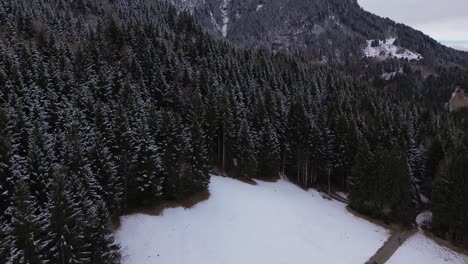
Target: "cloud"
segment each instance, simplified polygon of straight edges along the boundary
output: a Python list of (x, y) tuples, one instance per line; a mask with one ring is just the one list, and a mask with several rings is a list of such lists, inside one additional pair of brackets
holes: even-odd
[(468, 5), (468, 0), (447, 0), (443, 1), (439, 0), (394, 0), (390, 1), (386, 0), (358, 0), (359, 4), (366, 10), (381, 16), (388, 17), (396, 22), (403, 23), (422, 31), (427, 34), (436, 39), (463, 40), (468, 38), (468, 19), (467, 15)]
[(468, 17), (454, 17), (452, 18), (442, 19), (419, 24), (420, 25), (415, 25), (415, 27), (427, 34), (436, 39), (443, 40), (458, 40), (463, 41), (468, 39)]

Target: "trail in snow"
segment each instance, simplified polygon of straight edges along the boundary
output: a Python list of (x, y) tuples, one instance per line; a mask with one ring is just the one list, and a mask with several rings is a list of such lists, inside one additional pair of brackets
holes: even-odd
[(365, 263), (367, 264), (382, 263), (386, 263), (391, 257), (406, 240), (412, 235), (412, 231), (410, 230), (402, 230), (395, 232), (373, 256)]

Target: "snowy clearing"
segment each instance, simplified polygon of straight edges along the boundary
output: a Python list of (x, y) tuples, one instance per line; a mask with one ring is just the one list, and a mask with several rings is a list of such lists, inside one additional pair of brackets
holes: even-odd
[(407, 49), (399, 47), (394, 44), (397, 38), (390, 38), (383, 41), (379, 39), (379, 45), (375, 47), (372, 47), (372, 42), (375, 40), (367, 40), (367, 47), (363, 50), (366, 57), (375, 57), (384, 59), (394, 57), (400, 59), (416, 60), (420, 60), (423, 58), (420, 53), (413, 52)]
[(417, 233), (408, 239), (395, 253), (386, 264), (412, 264), (416, 263), (433, 264), (464, 264), (468, 263), (468, 257), (457, 253), (447, 248), (441, 246), (421, 233)]
[(231, 179), (213, 176), (210, 185), (210, 199), (198, 204), (191, 209), (175, 208), (165, 210), (162, 216), (152, 216), (140, 214), (122, 217), (120, 229), (116, 233), (117, 241), (121, 242), (124, 258), (122, 263), (133, 264), (158, 263), (163, 264), (253, 264), (264, 263), (273, 264), (292, 263), (296, 264), (325, 263), (333, 264), (364, 263), (379, 249), (389, 236), (389, 231), (355, 216), (348, 212), (342, 203), (323, 199), (319, 193), (313, 190), (305, 191), (286, 181), (280, 180), (275, 183), (259, 182), (254, 186)]

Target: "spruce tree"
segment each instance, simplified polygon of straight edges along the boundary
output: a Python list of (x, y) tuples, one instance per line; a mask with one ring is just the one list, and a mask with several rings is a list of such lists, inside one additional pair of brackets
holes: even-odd
[(190, 124), (189, 129), (190, 137), (189, 142), (190, 146), (189, 151), (189, 156), (188, 160), (190, 168), (193, 187), (192, 186), (194, 192), (202, 191), (207, 189), (209, 184), (209, 176), (208, 174), (210, 163), (208, 155), (207, 139), (205, 131), (203, 127), (204, 115), (203, 104), (200, 92), (198, 88), (195, 88), (192, 92), (191, 106), (192, 108), (189, 115), (190, 119)]
[(113, 230), (111, 226), (111, 218), (103, 202), (97, 202), (95, 206), (95, 213), (88, 223), (91, 227), (91, 233), (87, 235), (91, 238), (92, 242), (90, 261), (89, 263), (104, 264), (120, 264), (121, 255), (119, 251), (120, 247), (116, 242), (115, 243)]
[(158, 148), (153, 138), (149, 133), (149, 129), (146, 125), (142, 125), (139, 130), (140, 131), (139, 140), (137, 144), (136, 155), (133, 165), (134, 176), (133, 174), (129, 181), (128, 188), (129, 196), (138, 204), (153, 203), (157, 202), (161, 197), (162, 193), (162, 188), (163, 176), (161, 172), (161, 161)]
[(280, 151), (279, 140), (276, 132), (270, 121), (266, 120), (265, 124), (260, 133), (260, 139), (258, 155), (258, 170), (259, 176), (269, 177), (278, 175), (280, 167)]
[(104, 137), (99, 131), (96, 135), (96, 140), (91, 152), (91, 169), (93, 174), (96, 175), (97, 181), (102, 188), (99, 194), (104, 201), (111, 215), (117, 215), (120, 210), (122, 203), (122, 196), (123, 192), (122, 183), (117, 174), (117, 166), (114, 161), (108, 148), (104, 143)]
[(29, 189), (25, 182), (20, 180), (16, 183), (15, 194), (15, 202), (12, 210), (11, 231), (11, 255), (8, 260), (12, 263), (24, 263), (39, 264), (44, 263), (42, 245), (43, 243), (41, 233), (45, 226), (41, 226), (42, 222), (39, 217), (35, 215), (36, 204), (33, 199), (29, 194)]
[(39, 206), (42, 207), (47, 203), (52, 178), (51, 173), (52, 166), (50, 157), (50, 153), (52, 150), (47, 144), (43, 131), (37, 121), (31, 135), (32, 139), (29, 147), (30, 151), (28, 155), (28, 162), (29, 182), (31, 193), (35, 198)]
[(0, 108), (0, 211), (3, 212), (10, 206), (10, 201), (12, 197), (13, 192), (13, 188), (10, 174), (10, 139), (7, 126), (8, 122), (6, 111), (2, 108)]
[(350, 203), (353, 208), (360, 210), (364, 209), (363, 207), (371, 198), (371, 192), (373, 188), (372, 178), (375, 177), (374, 164), (374, 158), (373, 154), (370, 149), (369, 145), (365, 137), (364, 138), (361, 133), (358, 138), (358, 142), (357, 151), (355, 158), (354, 165), (352, 169), (352, 173), (348, 184), (350, 187)]
[(234, 158), (234, 166), (238, 169), (240, 177), (255, 177), (257, 172), (257, 167), (256, 152), (253, 132), (251, 130), (247, 120), (244, 117), (240, 122), (239, 130), (237, 135), (237, 139), (234, 145), (235, 154), (233, 158)]
[(53, 263), (88, 263), (90, 259), (85, 242), (85, 234), (83, 228), (84, 217), (79, 204), (74, 199), (70, 190), (72, 183), (66, 184), (66, 178), (61, 174), (56, 174), (54, 178), (52, 193), (48, 207), (49, 220), (47, 227), (47, 243), (44, 249), (47, 254), (46, 261)]

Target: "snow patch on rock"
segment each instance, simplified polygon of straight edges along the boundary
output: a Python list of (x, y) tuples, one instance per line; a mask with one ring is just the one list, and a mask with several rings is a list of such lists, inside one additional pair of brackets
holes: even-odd
[(230, 0), (223, 0), (223, 2), (220, 8), (221, 9), (222, 19), (221, 34), (222, 32), (223, 37), (226, 37), (227, 35), (228, 26), (229, 22), (228, 6), (230, 2)]
[(215, 18), (212, 12), (210, 10), (210, 20), (213, 25), (216, 29), (217, 30), (221, 32), (221, 28), (218, 23), (217, 23)]
[(430, 227), (432, 220), (432, 212), (430, 211), (424, 211), (417, 215), (417, 216), (415, 221), (419, 227)]
[(386, 72), (382, 73), (381, 78), (383, 80), (384, 80), (388, 81), (393, 79), (398, 74), (402, 74), (403, 72), (403, 70), (401, 69), (398, 71), (390, 72)]
[(384, 80), (388, 81), (394, 78), (398, 73), (399, 72), (391, 72), (389, 73), (384, 73), (381, 75), (381, 79)]
[(367, 45), (363, 51), (366, 57), (374, 57), (384, 59), (390, 58), (394, 57), (400, 59), (416, 60), (420, 60), (423, 58), (420, 53), (410, 51), (410, 50), (394, 45), (396, 38), (390, 38), (383, 41), (379, 39), (379, 45), (375, 47), (371, 46), (374, 40), (367, 40)]

